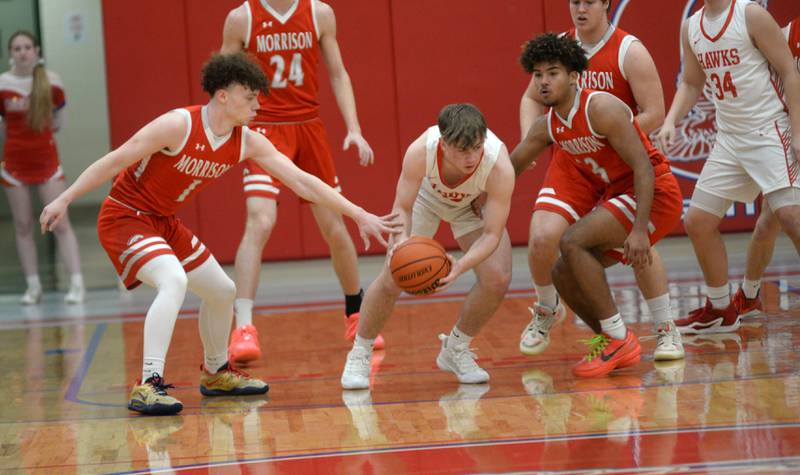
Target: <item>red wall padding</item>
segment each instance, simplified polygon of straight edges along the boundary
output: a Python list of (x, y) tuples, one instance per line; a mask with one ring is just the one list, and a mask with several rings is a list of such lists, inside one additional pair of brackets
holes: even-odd
[[(321, 115), (326, 124), (345, 196), (377, 214), (389, 212), (405, 147), (433, 122), (442, 106), (452, 102), (473, 102), (485, 113), (490, 127), (512, 149), (519, 142), (518, 103), (529, 78), (516, 63), (522, 42), (546, 30), (561, 31), (570, 26), (567, 0), (504, 0), (496, 3), (483, 0), (372, 0), (365, 2), (329, 0), (336, 13), (339, 45), (354, 86), (363, 133), (376, 152), (376, 165), (366, 168), (359, 167), (356, 150), (341, 151), (345, 128), (321, 65)], [(147, 121), (172, 108), (208, 100), (199, 85), (199, 69), (211, 53), (220, 47), (224, 18), (241, 0), (141, 0), (133, 10), (124, 2), (103, 0), (109, 102), (112, 145), (118, 146)], [(231, 263), (244, 227), (245, 212), (240, 169), (236, 168), (212, 185), (182, 211), (181, 216), (223, 263)], [(669, 105), (679, 67), (678, 34), (684, 0), (671, 0), (666, 2), (630, 1), (619, 25), (642, 40), (656, 60)], [(300, 206), (296, 197), (286, 189), (279, 203), (279, 220), (264, 254), (268, 260), (326, 256), (328, 250), (317, 229), (308, 206)], [(517, 181), (508, 228), (514, 244), (526, 244), (532, 204), (549, 159), (545, 157), (533, 171), (525, 174)], [(795, 0), (770, 0), (770, 9), (782, 25), (797, 13)], [(728, 220), (727, 229), (751, 229), (753, 217)], [(440, 232), (439, 238), (450, 246), (454, 245), (449, 232)], [(359, 250), (364, 250), (352, 224), (348, 222)], [(688, 197), (693, 182), (682, 183)], [(383, 251), (373, 243), (370, 254)]]

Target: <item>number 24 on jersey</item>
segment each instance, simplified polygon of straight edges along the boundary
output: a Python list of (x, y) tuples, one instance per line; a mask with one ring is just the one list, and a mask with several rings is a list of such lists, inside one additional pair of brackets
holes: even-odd
[(278, 54), (274, 55), (270, 58), (270, 63), (275, 69), (271, 85), (272, 88), (283, 88), (287, 87), (289, 81), (293, 82), (297, 88), (303, 85), (304, 76), (302, 68), (302, 58), (300, 53), (293, 53), (289, 68), (288, 77), (283, 77), (286, 70), (286, 63), (284, 57)]

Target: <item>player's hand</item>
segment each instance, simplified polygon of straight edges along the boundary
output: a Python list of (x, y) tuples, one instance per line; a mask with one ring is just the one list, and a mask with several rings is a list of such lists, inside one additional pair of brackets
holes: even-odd
[(450, 273), (443, 278), (439, 279), (436, 287), (435, 292), (438, 293), (443, 292), (448, 289), (463, 272), (460, 265), (460, 262), (451, 255), (446, 253), (446, 256), (450, 262), (451, 266)]
[(665, 121), (662, 125), (659, 131), (656, 136), (658, 146), (663, 153), (667, 153), (666, 152), (669, 146), (675, 138), (676, 132), (675, 125), (669, 121)]
[(47, 231), (52, 231), (60, 223), (67, 211), (67, 203), (58, 197), (49, 204), (45, 206), (40, 216), (41, 233), (43, 234)]
[(403, 223), (398, 214), (394, 213), (379, 217), (365, 211), (356, 221), (360, 235), (365, 245), (365, 250), (368, 250), (370, 245), (370, 236), (372, 237), (382, 245), (388, 248), (388, 243), (382, 234), (395, 234), (403, 231)]
[(653, 261), (650, 243), (648, 235), (646, 231), (641, 231), (633, 229), (628, 235), (624, 243), (624, 255), (627, 262), (635, 268), (651, 265)]
[(483, 219), (482, 211), (485, 204), (487, 200), (487, 193), (483, 192), (470, 203), (470, 206), (474, 214), (479, 218)]
[(365, 167), (374, 163), (374, 153), (369, 144), (360, 133), (349, 132), (345, 138), (343, 144), (343, 150), (345, 151), (349, 149), (351, 145), (355, 144), (358, 150), (360, 165)]

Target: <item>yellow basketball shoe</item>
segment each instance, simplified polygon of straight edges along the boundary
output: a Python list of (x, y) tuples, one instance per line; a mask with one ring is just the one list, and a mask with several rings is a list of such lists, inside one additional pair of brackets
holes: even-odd
[(268, 392), (269, 388), (268, 383), (251, 377), (246, 373), (234, 367), (229, 362), (223, 365), (214, 375), (206, 371), (204, 365), (201, 366), (200, 392), (206, 396), (238, 396), (264, 394)]
[(173, 388), (173, 385), (165, 384), (162, 377), (156, 373), (154, 374), (143, 383), (139, 380), (136, 385), (132, 388), (128, 405), (129, 410), (151, 415), (168, 415), (175, 414), (181, 411), (183, 407), (181, 402), (167, 394), (166, 389)]

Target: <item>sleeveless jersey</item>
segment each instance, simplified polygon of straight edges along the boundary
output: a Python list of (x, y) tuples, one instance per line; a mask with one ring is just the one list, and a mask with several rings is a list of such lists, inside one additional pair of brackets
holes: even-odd
[(732, 0), (729, 8), (713, 20), (705, 16), (705, 6), (689, 18), (688, 35), (689, 44), (705, 74), (712, 91), (712, 99), (716, 108), (716, 124), (719, 131), (732, 134), (745, 134), (778, 120), (787, 118), (787, 114), (780, 92), (780, 87), (771, 74), (768, 61), (752, 42), (747, 30), (745, 15), (746, 6), (751, 2), (744, 0)]
[(571, 29), (564, 34), (575, 39), (583, 46), (588, 58), (588, 68), (581, 75), (578, 86), (584, 89), (589, 89), (608, 92), (619, 98), (635, 112), (638, 107), (624, 70), (624, 59), (630, 45), (639, 39), (611, 24), (607, 31), (599, 42), (590, 48), (584, 46), (575, 28)]
[(126, 206), (145, 213), (166, 216), (171, 216), (185, 203), (216, 178), (244, 159), (246, 127), (235, 127), (229, 136), (222, 138), (215, 137), (210, 130), (205, 106), (196, 105), (172, 111), (184, 115), (187, 123), (187, 131), (182, 144), (177, 151), (162, 150), (123, 170), (117, 177), (109, 194), (110, 199)]
[(473, 172), (456, 184), (445, 183), (440, 175), (443, 157), (443, 152), (440, 146), (441, 133), (438, 126), (432, 126), (426, 132), (426, 174), (420, 186), (420, 193), (425, 199), (443, 204), (452, 210), (460, 208), (469, 207), (472, 200), (485, 190), (485, 184), (496, 162), (503, 144), (500, 140), (492, 131), (487, 129), (481, 160)]
[[(592, 179), (596, 187), (605, 188), (607, 195), (615, 195), (625, 192), (633, 185), (633, 170), (618, 154), (604, 136), (600, 136), (592, 129), (588, 116), (589, 103), (593, 96), (604, 92), (579, 89), (575, 102), (568, 118), (563, 119), (552, 108), (548, 113), (548, 131), (551, 141), (558, 144), (561, 149), (582, 173), (586, 177)], [(633, 117), (633, 113), (629, 110), (632, 122), (650, 159), (656, 177), (669, 172), (669, 163), (665, 156), (658, 151), (639, 127)]]
[(319, 33), (316, 17), (315, 4), (316, 0), (296, 0), (285, 14), (281, 15), (268, 4), (266, 0), (246, 0), (244, 4), (249, 18), (245, 49), (256, 57), (269, 82), (269, 94), (259, 96), (260, 106), (255, 122), (268, 122), (272, 123), (306, 121), (317, 117), (319, 106), (317, 94), (318, 86), (317, 69), (318, 65)]
[[(20, 77), (7, 72), (0, 75), (0, 115), (5, 123), (6, 135), (3, 153), (4, 167), (15, 175), (23, 179), (29, 176), (50, 176), (58, 169), (58, 156), (52, 130), (47, 128), (41, 132), (31, 129), (27, 123), (27, 114), (33, 81), (33, 77)], [(66, 103), (63, 86), (60, 79), (54, 73), (47, 71), (52, 87), (53, 105), (55, 110), (61, 109)]]

